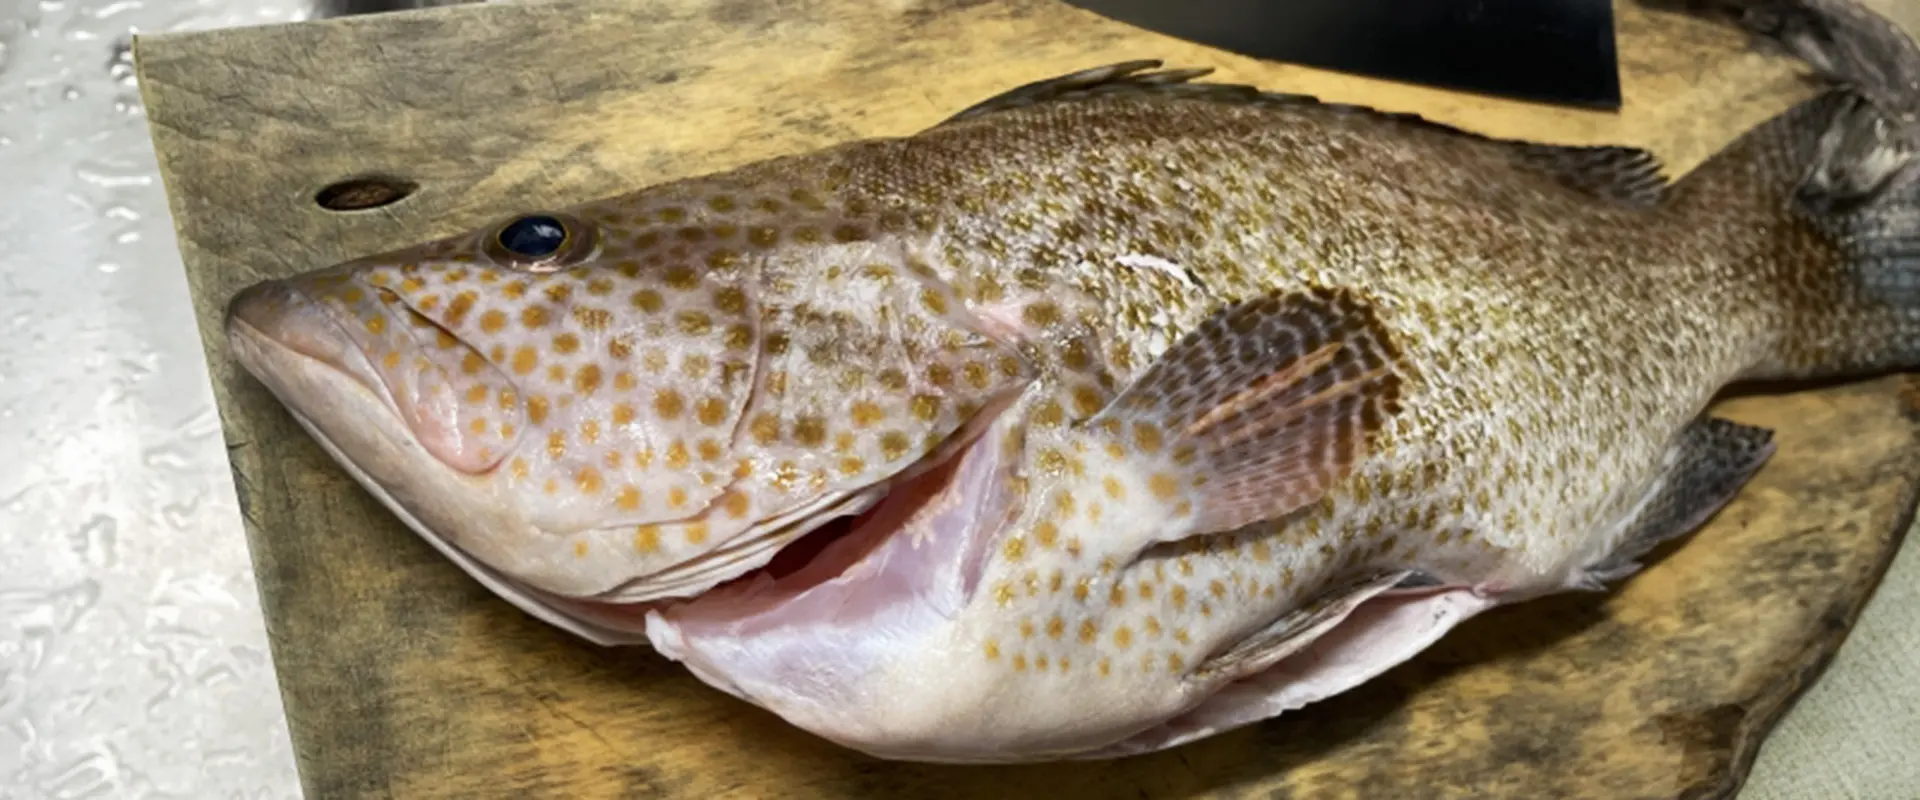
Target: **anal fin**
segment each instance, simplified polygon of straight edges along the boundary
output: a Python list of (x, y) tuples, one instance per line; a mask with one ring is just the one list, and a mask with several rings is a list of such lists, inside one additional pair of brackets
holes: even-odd
[(1216, 676), (1212, 693), (1185, 714), (1081, 758), (1113, 758), (1162, 750), (1263, 721), (1349, 691), (1414, 658), (1462, 623), (1502, 602), (1468, 588), (1442, 587), (1407, 589), (1393, 586), (1360, 602), (1333, 625), (1262, 668), (1234, 678)]
[(1271, 624), (1224, 651), (1202, 662), (1190, 676), (1198, 680), (1234, 680), (1263, 670), (1312, 643), (1315, 639), (1338, 625), (1368, 600), (1401, 586), (1419, 575), (1412, 571), (1397, 571), (1367, 577), (1358, 581), (1337, 586), (1301, 604)]
[(1685, 427), (1669, 450), (1668, 466), (1608, 553), (1586, 569), (1584, 578), (1596, 587), (1625, 577), (1641, 569), (1638, 560), (1662, 543), (1692, 532), (1723, 508), (1754, 475), (1776, 448), (1771, 430), (1713, 417), (1702, 417)]

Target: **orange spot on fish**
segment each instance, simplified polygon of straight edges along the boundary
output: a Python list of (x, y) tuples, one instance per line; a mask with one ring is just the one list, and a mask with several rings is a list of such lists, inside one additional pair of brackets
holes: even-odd
[(510, 366), (516, 374), (523, 375), (530, 374), (537, 364), (538, 358), (534, 349), (527, 346), (522, 346), (515, 350)]
[(1034, 534), (1036, 542), (1044, 549), (1052, 549), (1055, 545), (1059, 531), (1057, 525), (1050, 521), (1043, 520), (1035, 525)]
[(660, 544), (659, 529), (658, 525), (645, 525), (637, 527), (634, 539), (634, 549), (641, 553), (652, 553), (658, 551)]

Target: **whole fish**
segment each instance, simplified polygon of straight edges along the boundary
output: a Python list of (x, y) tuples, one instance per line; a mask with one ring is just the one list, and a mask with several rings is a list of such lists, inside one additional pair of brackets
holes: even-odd
[(1157, 750), (1268, 718), (1366, 682), (1490, 607), (1621, 580), (1654, 545), (1690, 532), (1728, 501), (1774, 450), (1768, 431), (1702, 415), (1717, 390), (1738, 380), (1860, 375), (1920, 365), (1920, 207), (1911, 188), (1911, 86), (1875, 79), (1919, 64), (1911, 42), (1872, 15), (1835, 16), (1829, 3), (1757, 3), (1822, 34), (1779, 37), (1830, 77), (1832, 87), (1744, 135), (1676, 183), (1646, 151), (1499, 141), (1411, 117), (1199, 80), (1204, 70), (1161, 70), (1151, 60), (1104, 67), (1016, 88), (913, 136), (853, 142), (563, 209), (532, 211), (473, 232), (247, 288), (230, 302), (231, 350), (360, 483), (476, 579), (537, 617), (603, 645), (647, 642), (706, 681), (821, 736), (879, 757), (968, 763), (1104, 757)]

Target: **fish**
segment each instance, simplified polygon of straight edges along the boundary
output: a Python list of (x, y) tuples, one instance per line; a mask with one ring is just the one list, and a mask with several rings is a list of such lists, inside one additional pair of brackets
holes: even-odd
[(530, 209), (470, 231), (248, 286), (229, 299), (224, 326), (230, 353), (358, 484), (492, 594), (566, 633), (605, 647), (651, 647), (704, 682), (833, 743), (883, 759), (970, 764), (1113, 758), (1167, 749), (1273, 718), (1369, 682), (1487, 610), (1561, 593), (1609, 591), (1720, 511), (1776, 451), (1773, 432), (1710, 415), (1716, 394), (1741, 382), (1866, 376), (1920, 365), (1920, 233), (1911, 124), (1913, 42), (1872, 13), (1825, 1), (1702, 4), (1802, 57), (1824, 83), (1812, 96), (1749, 130), (1677, 180), (1647, 150), (1500, 140), (1408, 115), (1206, 80), (1207, 70), (1131, 60), (1019, 86), (909, 135), (852, 141), (556, 209)]

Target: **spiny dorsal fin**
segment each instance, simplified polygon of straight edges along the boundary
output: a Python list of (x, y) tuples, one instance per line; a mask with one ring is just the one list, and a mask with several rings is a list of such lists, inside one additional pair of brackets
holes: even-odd
[(1327, 102), (1311, 95), (1265, 91), (1247, 84), (1194, 82), (1215, 71), (1209, 67), (1157, 70), (1164, 63), (1156, 59), (1142, 59), (1106, 65), (1029, 83), (984, 100), (940, 122), (937, 127), (1001, 112), (1051, 102), (1063, 102), (1126, 94), (1150, 94), (1219, 102), (1291, 107), (1311, 106), (1333, 111), (1365, 114), (1387, 120), (1430, 127), (1479, 138), (1486, 137), (1426, 119), (1416, 114), (1384, 111), (1365, 106)]
[(1143, 375), (1084, 425), (1128, 440), (1143, 456), (1155, 496), (1170, 504), (1184, 497), (1193, 507), (1153, 537), (1160, 542), (1226, 530), (1281, 517), (1318, 500), (1368, 455), (1390, 418), (1398, 412), (1403, 375), (1400, 354), (1368, 304), (1347, 291), (1317, 290), (1257, 297), (1217, 311), (1157, 358)]
[(1427, 119), (1417, 114), (1385, 111), (1361, 105), (1327, 102), (1310, 95), (1263, 91), (1251, 85), (1194, 82), (1214, 71), (1210, 68), (1159, 69), (1161, 60), (1143, 59), (1100, 66), (1024, 85), (979, 102), (944, 121), (936, 127), (1034, 105), (1130, 94), (1151, 94), (1209, 101), (1280, 107), (1312, 107), (1336, 113), (1361, 114), (1386, 122), (1413, 125), (1512, 146), (1523, 164), (1551, 174), (1567, 186), (1606, 199), (1634, 206), (1651, 206), (1661, 201), (1667, 185), (1657, 158), (1647, 151), (1623, 147), (1570, 147), (1497, 139)]
[(1670, 184), (1662, 175), (1663, 166), (1657, 157), (1643, 149), (1615, 146), (1560, 146), (1527, 144), (1521, 146), (1523, 160), (1553, 175), (1570, 188), (1631, 206), (1648, 207), (1658, 205), (1663, 199)]
[(1038, 104), (1185, 84), (1197, 87), (1213, 86), (1238, 96), (1259, 93), (1251, 87), (1216, 84), (1191, 84), (1191, 80), (1213, 73), (1212, 67), (1153, 71), (1164, 63), (1154, 59), (1141, 59), (1095, 67), (1057, 77), (1031, 82), (986, 99), (951, 116), (939, 125), (944, 125), (989, 114)]

